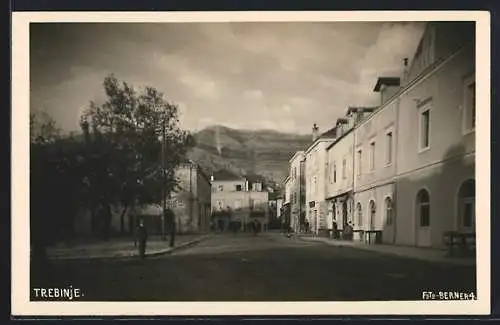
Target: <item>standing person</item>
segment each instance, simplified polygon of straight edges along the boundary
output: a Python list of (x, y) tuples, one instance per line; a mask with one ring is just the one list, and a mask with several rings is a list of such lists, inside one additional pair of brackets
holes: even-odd
[(333, 239), (338, 239), (338, 226), (336, 221), (334, 218), (332, 225), (332, 234)]
[(256, 235), (258, 231), (257, 227), (258, 225), (257, 226), (257, 221), (255, 218), (252, 223), (252, 226), (253, 234)]
[(144, 221), (142, 220), (141, 219), (139, 226), (137, 227), (136, 234), (136, 239), (133, 246), (137, 246), (137, 242), (138, 240), (139, 244), (138, 248), (140, 257), (143, 258), (145, 257), (146, 246), (147, 242), (147, 231), (144, 225)]
[(348, 240), (352, 240), (353, 234), (353, 228), (351, 222), (349, 221), (344, 230), (344, 239)]
[(172, 209), (168, 209), (167, 211), (170, 228), (170, 240), (169, 245), (170, 247), (174, 247), (175, 246), (176, 226), (176, 217), (174, 212)]

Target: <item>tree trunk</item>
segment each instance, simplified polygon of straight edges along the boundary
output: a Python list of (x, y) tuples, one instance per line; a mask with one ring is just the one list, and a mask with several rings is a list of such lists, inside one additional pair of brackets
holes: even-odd
[(111, 208), (109, 203), (104, 203), (103, 206), (102, 216), (103, 226), (104, 229), (103, 234), (104, 240), (109, 240), (111, 227), (112, 217)]
[(128, 205), (125, 205), (125, 206), (120, 216), (120, 231), (121, 235), (124, 235), (125, 231), (124, 219), (125, 213), (126, 213), (128, 209)]

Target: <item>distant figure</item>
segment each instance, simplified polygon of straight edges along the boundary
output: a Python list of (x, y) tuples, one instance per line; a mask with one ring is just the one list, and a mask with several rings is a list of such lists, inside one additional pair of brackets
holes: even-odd
[(147, 231), (144, 225), (144, 223), (141, 219), (139, 226), (137, 227), (136, 234), (136, 239), (133, 245), (137, 247), (137, 242), (138, 240), (139, 244), (138, 248), (140, 257), (143, 258), (145, 257), (146, 246), (147, 240)]
[(338, 237), (338, 226), (336, 220), (333, 220), (332, 229), (332, 234), (333, 239), (337, 239)]
[(254, 219), (252, 223), (252, 228), (254, 236), (255, 235), (258, 233), (258, 227), (259, 225), (257, 219)]
[(345, 240), (352, 240), (353, 238), (353, 228), (351, 224), (351, 222), (349, 222), (345, 227), (344, 232), (344, 236), (343, 236)]

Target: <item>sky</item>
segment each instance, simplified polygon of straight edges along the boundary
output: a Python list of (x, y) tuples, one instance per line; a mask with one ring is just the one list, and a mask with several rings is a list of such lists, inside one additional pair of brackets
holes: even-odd
[(64, 131), (77, 131), (80, 114), (91, 100), (101, 102), (105, 100), (102, 83), (105, 76), (112, 73), (120, 80), (130, 83), (136, 87), (152, 86), (163, 92), (168, 100), (179, 105), (182, 128), (194, 131), (213, 125), (221, 125), (243, 129), (269, 129), (292, 133), (310, 133), (314, 122), (324, 131), (335, 124), (336, 119), (344, 115), (348, 106), (378, 105), (379, 96), (372, 91), (379, 76), (401, 76), (404, 57), (412, 58), (424, 27), (424, 23), (344, 22), (238, 22), (230, 23), (47, 23), (30, 24), (30, 109), (47, 111)]

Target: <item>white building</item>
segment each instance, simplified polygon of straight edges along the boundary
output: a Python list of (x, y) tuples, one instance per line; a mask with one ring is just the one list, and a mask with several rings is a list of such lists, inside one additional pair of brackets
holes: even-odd
[(326, 200), (326, 176), (327, 172), (325, 166), (326, 166), (327, 156), (326, 148), (335, 140), (336, 132), (336, 128), (330, 129), (322, 134), (319, 134), (319, 130), (316, 124), (313, 125), (313, 143), (306, 149), (305, 154), (306, 158), (305, 167), (306, 197), (306, 218), (309, 223), (309, 228), (313, 233), (318, 234), (321, 230), (325, 232), (328, 228), (327, 216), (328, 212)]
[(354, 183), (356, 214), (354, 221), (355, 229), (365, 236), (371, 232), (378, 232), (383, 242), (407, 245), (439, 247), (443, 245), (443, 232), (451, 230), (475, 231), (475, 134), (475, 79), (474, 74), (475, 60), (474, 23), (464, 22), (431, 22), (427, 27), (410, 65), (406, 69), (402, 78), (379, 78), (375, 90), (381, 93), (381, 107), (356, 127), (354, 133), (355, 150)]
[(305, 220), (306, 211), (305, 200), (305, 151), (297, 151), (289, 161), (290, 163), (289, 183), (290, 199), (290, 227), (297, 233), (300, 229), (302, 224)]
[(396, 230), (395, 243), (409, 245), (439, 247), (443, 245), (443, 232), (453, 230), (475, 232), (475, 57), (475, 22), (435, 22), (429, 23), (409, 69), (408, 78), (404, 81), (398, 97), (389, 104), (398, 107), (397, 155), (395, 160), (397, 175), (396, 191), (397, 203), (395, 207), (396, 217), (393, 226)]
[(353, 172), (355, 148), (354, 147), (354, 126), (361, 121), (363, 117), (371, 113), (375, 109), (370, 107), (349, 107), (345, 118), (338, 119), (336, 125), (337, 136), (335, 141), (326, 147), (327, 155), (326, 169), (327, 171), (326, 198), (328, 205), (328, 224), (330, 229), (332, 228), (334, 221), (337, 225), (337, 229), (342, 230), (349, 223), (353, 224), (354, 198), (353, 194), (354, 182), (354, 172)]

